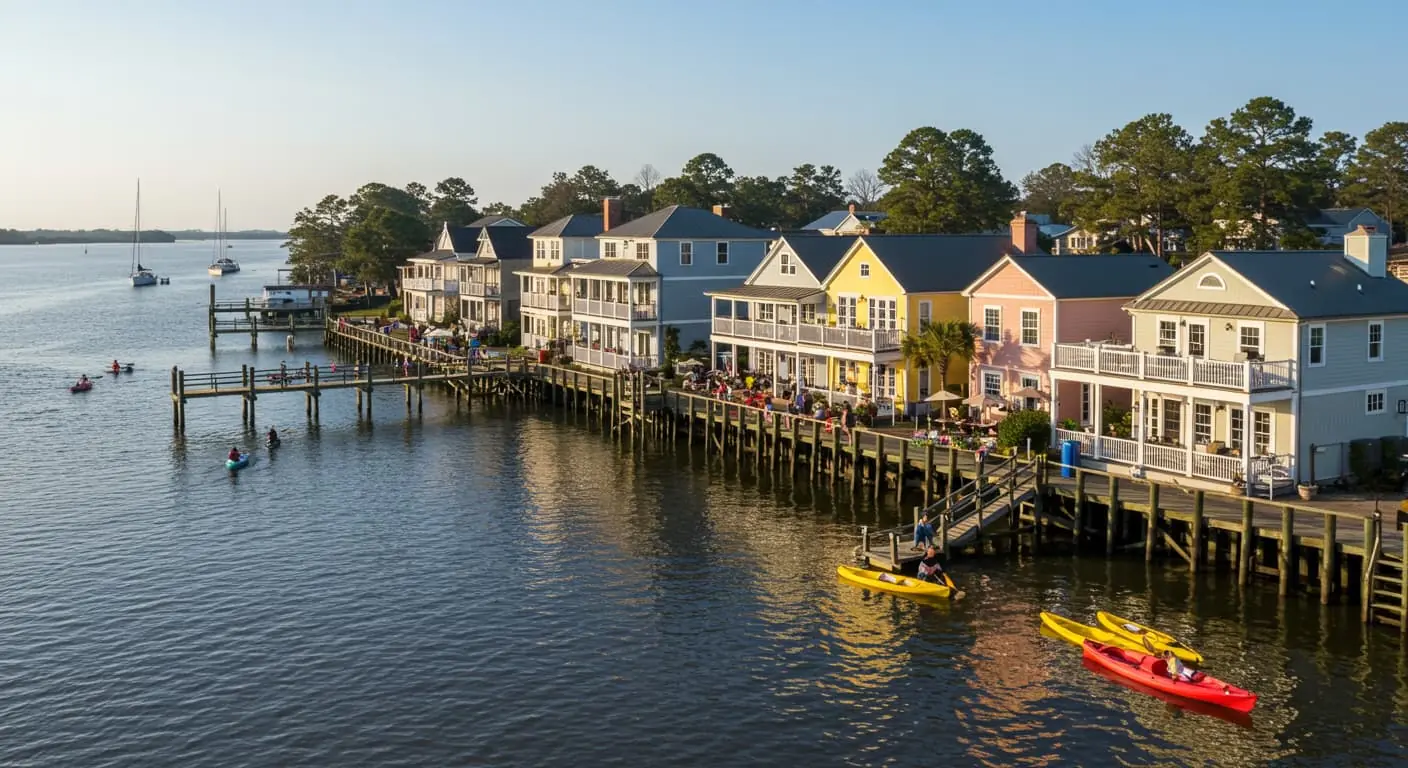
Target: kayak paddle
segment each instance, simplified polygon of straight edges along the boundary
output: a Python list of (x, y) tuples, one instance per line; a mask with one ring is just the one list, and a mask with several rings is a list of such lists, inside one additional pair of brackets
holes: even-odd
[(945, 572), (943, 572), (944, 579), (947, 585), (953, 591), (953, 599), (956, 601), (962, 600), (966, 593), (958, 588), (949, 575)]

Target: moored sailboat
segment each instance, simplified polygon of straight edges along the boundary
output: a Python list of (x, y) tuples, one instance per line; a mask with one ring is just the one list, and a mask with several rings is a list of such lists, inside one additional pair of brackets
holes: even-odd
[(157, 277), (153, 271), (141, 265), (140, 260), (141, 243), (140, 238), (141, 195), (140, 190), (140, 179), (137, 183), (136, 210), (134, 217), (134, 233), (132, 257), (132, 270), (129, 279), (133, 287), (139, 287), (157, 284)]

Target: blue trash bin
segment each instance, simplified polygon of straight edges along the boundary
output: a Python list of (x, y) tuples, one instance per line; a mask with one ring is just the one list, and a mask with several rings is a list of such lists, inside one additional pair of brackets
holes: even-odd
[(1081, 452), (1081, 443), (1077, 440), (1064, 440), (1061, 445), (1061, 464), (1062, 462), (1061, 476), (1067, 478), (1072, 478), (1075, 474), (1075, 468), (1080, 466)]

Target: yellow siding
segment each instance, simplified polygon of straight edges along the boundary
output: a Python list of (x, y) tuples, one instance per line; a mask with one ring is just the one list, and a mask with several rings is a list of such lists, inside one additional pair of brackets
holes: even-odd
[[(904, 290), (865, 243), (861, 244), (847, 256), (833, 273), (831, 280), (824, 286), (828, 299), (828, 322), (836, 323), (835, 305), (839, 296), (857, 296), (893, 299), (897, 301), (897, 322), (901, 328), (907, 327), (907, 316)], [(868, 301), (857, 300), (857, 327), (867, 327), (869, 318)], [(861, 277), (861, 265), (868, 265), (869, 277)]]

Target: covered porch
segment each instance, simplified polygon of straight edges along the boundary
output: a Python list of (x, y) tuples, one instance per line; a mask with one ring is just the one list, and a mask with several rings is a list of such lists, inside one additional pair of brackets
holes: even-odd
[(642, 329), (586, 320), (577, 320), (573, 325), (571, 354), (575, 362), (611, 370), (634, 368), (653, 368), (659, 364), (659, 348), (656, 328)]

